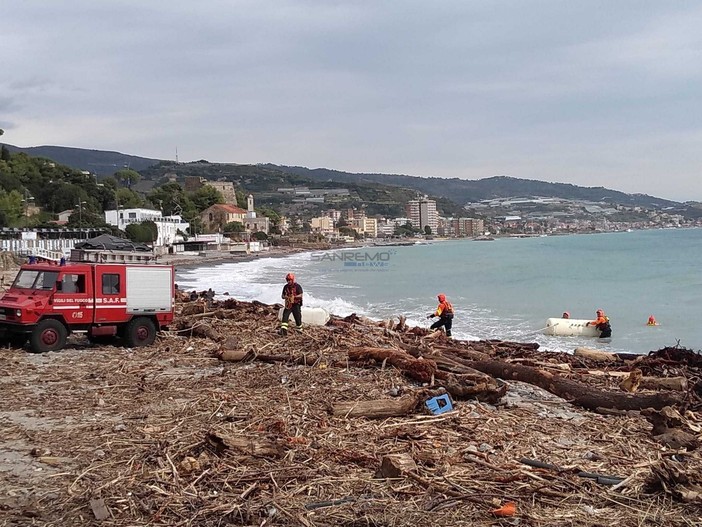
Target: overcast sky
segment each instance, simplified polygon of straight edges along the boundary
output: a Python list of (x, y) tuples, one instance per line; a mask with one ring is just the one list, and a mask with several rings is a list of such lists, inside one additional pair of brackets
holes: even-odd
[(498, 175), (608, 188), (678, 200), (702, 200), (702, 3), (685, 1), (441, 0), (354, 1), (250, 0), (69, 0), (65, 1), (5, 0), (0, 5), (0, 127), (5, 130), (3, 141), (20, 146), (58, 145), (107, 150), (163, 159), (199, 160), (241, 163), (272, 163), (343, 170), (476, 179)]

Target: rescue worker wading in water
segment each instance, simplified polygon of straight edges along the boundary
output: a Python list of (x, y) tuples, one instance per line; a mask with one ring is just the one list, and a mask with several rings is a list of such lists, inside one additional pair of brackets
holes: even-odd
[(446, 336), (450, 338), (452, 334), (451, 331), (454, 314), (454, 310), (452, 304), (446, 300), (446, 296), (442, 293), (437, 296), (439, 304), (435, 312), (427, 316), (427, 318), (432, 318), (438, 315), (439, 319), (430, 326), (430, 329), (437, 329), (445, 326)]
[(612, 332), (608, 317), (607, 317), (602, 309), (599, 309), (596, 311), (597, 319), (593, 321), (587, 322), (586, 326), (594, 325), (597, 329), (601, 331), (600, 338), (607, 338), (611, 337)]
[(286, 284), (283, 288), (281, 297), (285, 302), (281, 323), (280, 334), (287, 335), (288, 331), (288, 323), (291, 312), (295, 321), (296, 329), (300, 334), (302, 331), (302, 316), (301, 312), (303, 293), (302, 287), (295, 282), (295, 275), (289, 272), (286, 276)]

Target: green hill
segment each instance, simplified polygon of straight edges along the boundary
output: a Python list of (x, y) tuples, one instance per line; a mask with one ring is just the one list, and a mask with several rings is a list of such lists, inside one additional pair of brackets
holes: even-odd
[(87, 171), (102, 176), (110, 175), (123, 168), (130, 168), (139, 172), (159, 162), (160, 160), (146, 158), (109, 151), (93, 150), (69, 147), (55, 146), (21, 147), (5, 144), (11, 152), (24, 152), (34, 157), (46, 158), (75, 169)]

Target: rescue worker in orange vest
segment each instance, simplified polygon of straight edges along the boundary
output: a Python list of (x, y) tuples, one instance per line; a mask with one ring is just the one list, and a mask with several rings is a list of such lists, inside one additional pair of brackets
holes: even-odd
[(428, 315), (427, 318), (439, 317), (439, 320), (433, 323), (430, 327), (430, 329), (438, 329), (445, 326), (446, 336), (450, 338), (452, 335), (451, 331), (454, 314), (454, 310), (452, 304), (446, 300), (445, 294), (440, 294), (437, 296), (439, 304), (435, 312)]
[(280, 334), (287, 335), (288, 331), (288, 325), (290, 314), (293, 315), (298, 333), (302, 333), (302, 316), (301, 312), (303, 293), (302, 287), (295, 281), (295, 275), (289, 272), (286, 276), (286, 284), (283, 288), (281, 297), (285, 302), (281, 323)]
[(609, 321), (609, 319), (601, 308), (596, 311), (597, 319), (593, 321), (587, 322), (586, 326), (594, 325), (597, 329), (601, 331), (600, 338), (606, 338), (611, 337), (612, 330)]
[(650, 315), (648, 319), (647, 325), (650, 326), (657, 326), (658, 324), (654, 316), (655, 315)]

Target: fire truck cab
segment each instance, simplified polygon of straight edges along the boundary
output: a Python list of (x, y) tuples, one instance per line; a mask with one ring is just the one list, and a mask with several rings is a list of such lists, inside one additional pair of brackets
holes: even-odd
[(0, 333), (16, 345), (22, 345), (29, 339), (31, 352), (57, 351), (65, 346), (68, 335), (74, 332), (86, 332), (91, 342), (106, 337), (120, 336), (128, 346), (145, 346), (154, 343), (157, 331), (165, 327), (173, 320), (175, 290), (174, 269), (171, 265), (71, 262), (64, 265), (45, 263), (26, 264), (22, 266), (11, 287), (0, 299)]

